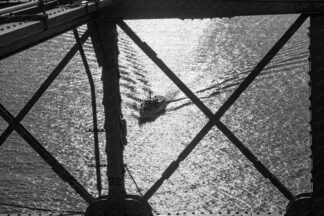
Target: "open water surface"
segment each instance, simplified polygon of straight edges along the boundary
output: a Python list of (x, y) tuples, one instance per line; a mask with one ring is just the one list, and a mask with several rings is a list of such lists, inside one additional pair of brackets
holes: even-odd
[[(222, 120), (233, 132), (294, 194), (310, 191), (310, 152), (309, 121), (308, 50), (307, 21), (224, 116)], [(297, 17), (291, 16), (262, 16), (200, 20), (140, 20), (128, 21), (129, 25), (155, 50), (158, 55), (199, 97), (214, 113)], [(120, 65), (123, 112), (128, 128), (128, 144), (125, 148), (125, 162), (143, 193), (159, 178), (164, 170), (177, 156), (205, 124), (208, 120), (199, 110), (136, 46), (123, 32), (119, 30)], [(150, 200), (152, 207), (158, 212), (234, 210), (239, 211), (278, 211), (286, 209), (287, 201), (270, 182), (264, 179), (217, 128), (213, 128), (173, 175)], [(93, 136), (87, 130), (92, 128), (91, 104), (89, 86), (80, 56), (76, 55), (22, 122), (25, 127), (96, 197), (95, 169), (87, 165), (93, 162)], [(87, 205), (69, 186), (58, 178), (50, 168), (17, 133), (13, 133), (0, 149), (0, 202), (50, 209), (84, 211)], [(16, 115), (75, 42), (72, 31), (15, 55), (0, 62), (0, 102)], [(137, 108), (141, 100), (147, 97), (149, 91), (167, 96), (169, 101), (166, 113), (151, 122), (139, 125)], [(104, 118), (102, 104), (101, 72), (97, 65), (90, 39), (84, 45), (97, 90), (99, 111), (99, 128), (103, 128)], [(0, 205), (0, 213), (28, 213), (32, 210)], [(138, 193), (128, 173), (126, 179), (127, 192), (134, 194)], [(101, 154), (104, 162), (104, 133), (100, 133)], [(8, 125), (1, 119), (0, 130), (4, 130)], [(86, 27), (80, 27), (78, 31), (83, 32)], [(107, 194), (107, 183), (103, 191)], [(105, 183), (105, 175), (103, 170), (102, 175)]]

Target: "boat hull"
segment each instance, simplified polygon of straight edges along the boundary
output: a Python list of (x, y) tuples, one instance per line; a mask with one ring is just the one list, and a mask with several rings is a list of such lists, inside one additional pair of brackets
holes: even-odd
[(140, 117), (141, 119), (152, 118), (156, 117), (160, 115), (165, 112), (166, 107), (168, 102), (164, 101), (156, 108), (151, 110), (141, 110), (140, 113)]

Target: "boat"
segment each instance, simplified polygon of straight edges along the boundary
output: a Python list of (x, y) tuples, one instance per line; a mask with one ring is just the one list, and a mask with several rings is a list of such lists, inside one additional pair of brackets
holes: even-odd
[(148, 99), (142, 101), (141, 105), (140, 106), (140, 118), (142, 119), (153, 118), (158, 116), (165, 112), (166, 106), (167, 106), (167, 102), (166, 98), (160, 95), (157, 95), (153, 97), (149, 97)]

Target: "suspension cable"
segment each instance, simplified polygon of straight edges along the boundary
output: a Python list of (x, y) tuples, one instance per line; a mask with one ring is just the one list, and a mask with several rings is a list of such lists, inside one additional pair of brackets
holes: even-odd
[(137, 184), (130, 171), (128, 168), (128, 167), (125, 163), (124, 165), (126, 169), (126, 170), (130, 176), (134, 184), (135, 185), (138, 192), (142, 197), (143, 195), (142, 193), (141, 190)]
[[(127, 165), (125, 163), (124, 166), (126, 170), (130, 176), (134, 184), (135, 185), (138, 192), (141, 196), (142, 198), (143, 196), (143, 195), (140, 188), (139, 187), (130, 171)], [(150, 205), (151, 210), (156, 214), (158, 214), (158, 212), (151, 206)]]
[(79, 50), (85, 69), (89, 81), (90, 87), (92, 104), (93, 122), (94, 145), (95, 153), (96, 172), (97, 180), (97, 188), (99, 197), (101, 196), (102, 186), (101, 181), (100, 160), (100, 155), (98, 137), (97, 115), (96, 100), (95, 87), (94, 83), (88, 63), (83, 48), (77, 29), (73, 29), (73, 31)]

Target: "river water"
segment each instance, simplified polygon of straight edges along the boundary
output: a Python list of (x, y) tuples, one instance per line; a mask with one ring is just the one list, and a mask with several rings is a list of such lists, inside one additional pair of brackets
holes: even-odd
[[(308, 73), (308, 39), (306, 22), (254, 82), (221, 119), (248, 148), (295, 194), (311, 191), (310, 174), (309, 100)], [(266, 16), (197, 20), (136, 20), (127, 22), (156, 52), (161, 59), (187, 84), (214, 113), (297, 17), (290, 16)], [(207, 122), (207, 118), (199, 110), (136, 46), (119, 28), (119, 37), (122, 107), (128, 130), (128, 144), (125, 148), (125, 162), (143, 193), (159, 178), (164, 170)], [(270, 182), (264, 179), (217, 128), (213, 128), (182, 164), (149, 201), (156, 212), (207, 211), (232, 210), (239, 211), (283, 211), (288, 202)], [(22, 123), (93, 195), (97, 197), (95, 171), (88, 163), (93, 163), (93, 136), (87, 130), (92, 128), (92, 117), (89, 86), (81, 59), (78, 53), (22, 122)], [(50, 209), (84, 211), (87, 205), (69, 186), (58, 178), (50, 168), (17, 134), (13, 133), (0, 149), (0, 202)], [(1, 61), (0, 102), (16, 115), (74, 43), (73, 32), (69, 32)], [(149, 91), (167, 96), (169, 101), (166, 113), (150, 122), (139, 124), (137, 108), (140, 100), (147, 97)], [(84, 46), (95, 81), (98, 98), (99, 127), (103, 129), (103, 118), (101, 74), (89, 39)], [(0, 206), (0, 213), (29, 213), (33, 211), (9, 206)], [(138, 194), (136, 188), (127, 172), (126, 185), (128, 193)], [(104, 133), (100, 133), (101, 156), (104, 162)], [(1, 119), (0, 130), (4, 130), (8, 125)], [(79, 28), (80, 33), (86, 30), (84, 26)], [(107, 184), (104, 184), (104, 193), (107, 193)], [(106, 182), (103, 170), (102, 179)]]

